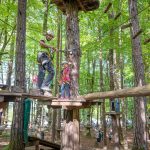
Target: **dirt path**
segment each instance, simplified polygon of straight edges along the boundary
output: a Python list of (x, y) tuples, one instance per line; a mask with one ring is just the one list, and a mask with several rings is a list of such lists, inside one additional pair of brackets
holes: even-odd
[[(81, 150), (103, 150), (103, 142), (99, 143), (100, 144), (96, 143), (96, 139), (93, 133), (92, 132), (92, 136), (90, 137), (85, 136), (84, 131), (83, 130), (81, 133), (80, 140), (81, 145), (80, 143)], [(8, 136), (4, 137), (0, 136), (0, 150), (2, 150), (2, 148), (3, 148), (7, 145), (9, 144), (9, 138)], [(128, 149), (129, 150), (131, 149), (133, 140), (133, 133), (132, 131), (128, 131), (127, 133)], [(108, 140), (107, 141), (108, 145), (107, 150), (113, 150), (113, 143)], [(27, 150), (35, 150), (35, 147), (29, 147), (27, 148), (25, 149)], [(46, 150), (50, 150), (50, 148), (45, 148), (47, 147), (40, 146), (41, 149)], [(45, 137), (45, 140), (50, 140), (50, 136), (49, 135)], [(148, 141), (149, 143), (149, 150), (150, 150), (150, 141)]]

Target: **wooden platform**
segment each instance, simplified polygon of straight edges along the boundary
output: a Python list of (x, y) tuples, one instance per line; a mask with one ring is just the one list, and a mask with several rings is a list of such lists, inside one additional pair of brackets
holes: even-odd
[(71, 108), (78, 107), (79, 109), (82, 108), (88, 108), (92, 106), (90, 105), (102, 105), (100, 104), (104, 101), (98, 100), (90, 101), (86, 101), (82, 96), (78, 96), (76, 99), (65, 101), (67, 100), (61, 100), (56, 98), (58, 97), (52, 97), (41, 95), (40, 95), (33, 93), (21, 93), (5, 91), (0, 91), (0, 102), (15, 102), (16, 100), (20, 100), (17, 98), (30, 98), (32, 100), (37, 100), (43, 104), (46, 105), (51, 106), (55, 108), (60, 108), (64, 106), (73, 109)]
[(80, 98), (77, 98), (77, 100), (66, 100), (58, 99), (52, 100), (52, 102), (48, 104), (52, 107), (55, 108), (62, 108), (63, 106), (64, 110), (66, 107), (66, 109), (70, 109), (70, 108), (72, 109), (78, 107), (79, 109), (88, 108), (92, 106), (93, 105), (98, 105), (96, 104), (101, 105), (102, 101), (98, 100), (92, 101), (88, 101), (84, 100), (81, 96), (81, 100)]
[(34, 93), (18, 93), (6, 91), (0, 91), (0, 103), (3, 102), (15, 102), (16, 100), (20, 100), (17, 98), (30, 98), (32, 100), (37, 100), (43, 104), (46, 105), (50, 106), (54, 108), (61, 108), (63, 107), (65, 109), (72, 109), (78, 107), (79, 109), (82, 108), (88, 108), (92, 106), (90, 105), (97, 105), (97, 104), (99, 105), (103, 102), (99, 100), (90, 101), (86, 101), (82, 96), (78, 96), (76, 99), (65, 101), (67, 100), (61, 100), (56, 98), (58, 97), (50, 97), (42, 95), (38, 95)]
[(112, 112), (106, 112), (105, 115), (120, 115), (122, 113), (120, 112), (110, 111)]
[(51, 106), (57, 106), (55, 107), (60, 106), (82, 106), (82, 103), (86, 101), (82, 101), (68, 100), (52, 100)]
[(3, 101), (8, 102), (13, 102), (17, 99), (15, 98), (22, 98), (20, 97), (25, 98), (29, 98), (34, 100), (35, 99), (42, 101), (51, 101), (55, 99), (57, 99), (57, 97), (50, 97), (42, 95), (31, 94), (27, 93), (16, 93), (10, 92), (6, 91), (8, 92), (4, 91), (0, 91), (0, 96), (2, 100), (3, 98)]
[[(97, 9), (99, 6), (99, 0), (76, 0), (78, 6), (78, 10), (83, 11), (87, 12), (85, 11), (91, 11)], [(65, 13), (66, 12), (66, 8), (64, 2), (64, 0), (52, 0), (51, 3), (53, 3), (57, 5), (57, 6), (61, 11)]]

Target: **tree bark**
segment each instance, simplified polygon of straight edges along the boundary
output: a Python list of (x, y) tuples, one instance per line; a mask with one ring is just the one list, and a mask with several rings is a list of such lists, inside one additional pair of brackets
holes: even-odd
[(92, 101), (97, 99), (110, 98), (119, 98), (128, 97), (143, 96), (150, 96), (150, 84), (147, 85), (139, 87), (137, 87), (122, 89), (113, 91), (103, 92), (99, 92), (91, 93), (84, 95), (83, 96), (84, 99), (88, 101)]
[[(60, 128), (61, 124), (60, 126), (60, 120), (58, 118), (62, 117), (59, 115), (61, 114), (60, 110), (55, 110), (54, 108), (53, 113), (54, 117), (53, 115), (52, 126), (52, 141), (54, 142), (56, 138), (56, 134), (58, 138), (59, 136), (56, 131), (56, 121), (57, 123), (57, 124)], [(59, 95), (58, 83), (59, 71), (60, 70), (59, 65), (60, 67), (59, 60), (59, 52), (57, 52), (56, 55), (56, 70), (55, 77), (56, 75), (55, 82), (55, 89), (54, 93), (55, 97), (57, 95)], [(60, 34), (61, 24), (61, 15), (59, 11), (58, 12), (58, 20), (57, 35), (57, 49), (60, 49), (60, 40), (61, 34), (60, 36), (61, 32)]]
[(69, 122), (69, 123), (64, 122), (64, 129), (62, 135), (63, 139), (62, 137), (62, 142), (61, 149), (64, 150), (78, 150), (80, 149), (79, 144), (76, 143), (79, 143), (79, 125), (78, 120), (74, 119), (73, 122)]
[(94, 91), (94, 87), (95, 75), (96, 64), (96, 60), (93, 60), (92, 65), (93, 71), (92, 75), (91, 84), (92, 88), (91, 86), (92, 92)]
[[(79, 96), (79, 86), (78, 82), (79, 76), (80, 58), (80, 49), (79, 32), (78, 13), (77, 1), (70, 1), (66, 0), (68, 1), (64, 1), (66, 8), (66, 24), (67, 42), (67, 50), (70, 50), (72, 53), (72, 55), (68, 57), (69, 56), (67, 56), (72, 65), (71, 72), (71, 98), (77, 100), (77, 96)], [(75, 109), (71, 110), (65, 110), (67, 126), (66, 127), (63, 131), (64, 133), (67, 128), (67, 131), (69, 131), (69, 133), (73, 133), (71, 135), (67, 133), (64, 134), (63, 139), (68, 139), (69, 137), (69, 140), (66, 144), (64, 140), (62, 140), (62, 150), (78, 150), (80, 149), (79, 144), (79, 111), (78, 109)], [(72, 128), (69, 128), (69, 123), (72, 123), (73, 120), (74, 127), (72, 131)], [(74, 124), (74, 119), (76, 119)]]
[[(105, 99), (103, 99), (102, 108), (101, 106), (102, 110), (102, 125), (104, 136), (104, 148), (107, 147), (107, 135), (106, 130), (107, 132), (106, 124), (105, 109)], [(103, 60), (102, 53), (102, 49), (100, 49), (100, 91), (103, 92), (104, 91), (104, 87), (103, 89), (104, 86), (103, 73)]]
[(52, 142), (54, 142), (56, 138), (56, 121), (57, 115), (57, 111), (58, 110), (54, 109), (52, 111), (52, 139), (51, 137)]
[(70, 58), (71, 64), (72, 62), (71, 75), (71, 96), (73, 99), (77, 98), (78, 95), (79, 97), (79, 86), (78, 81), (79, 77), (80, 57), (80, 47), (79, 34), (79, 30), (78, 13), (78, 8), (75, 0), (71, 2), (66, 2), (66, 20), (67, 44), (67, 49), (71, 51), (73, 55)]
[[(17, 25), (17, 29), (16, 48), (16, 54), (15, 79), (15, 87), (16, 85), (19, 89), (21, 91), (25, 92), (26, 88), (25, 81), (25, 46), (26, 40), (25, 42), (26, 30), (26, 0), (18, 0), (18, 10)], [(25, 145), (23, 139), (23, 100), (22, 98), (16, 98), (16, 102), (14, 106), (13, 123), (12, 121), (11, 137), (9, 147), (10, 150), (23, 150), (25, 149)]]
[[(114, 76), (115, 78), (114, 71), (115, 71), (114, 64), (115, 66), (114, 61), (115, 61), (114, 56), (115, 56), (114, 53), (115, 55), (114, 51), (113, 46), (112, 44), (112, 48), (109, 49), (109, 67), (110, 83), (110, 90), (114, 90), (115, 88), (115, 80)], [(114, 145), (114, 150), (118, 150), (120, 149), (119, 140), (118, 127), (117, 120), (117, 116), (112, 116), (112, 125), (113, 135), (114, 139), (113, 137)], [(112, 98), (110, 98), (110, 111), (116, 111), (114, 110), (115, 108), (115, 100)], [(113, 27), (111, 27), (110, 32), (110, 43), (113, 43), (114, 42), (113, 35)], [(108, 16), (110, 20), (114, 19), (114, 15), (112, 11), (110, 15), (109, 13), (109, 16)]]
[[(61, 44), (62, 39), (61, 39), (62, 37), (61, 36), (62, 20), (62, 15), (60, 11), (58, 9), (58, 20), (57, 35), (57, 49), (60, 50), (62, 46), (62, 42)], [(58, 79), (60, 76), (60, 68), (61, 64), (60, 59), (60, 53), (57, 53), (56, 56), (56, 74), (55, 85), (56, 89), (55, 87), (55, 92), (58, 96), (59, 95), (59, 91), (60, 93), (58, 83)], [(61, 109), (57, 109), (57, 118), (56, 123), (57, 121), (56, 125), (57, 123), (57, 129), (60, 129), (61, 127)], [(57, 133), (56, 136), (57, 139), (60, 139), (60, 134), (59, 132), (55, 132)]]
[[(144, 66), (142, 56), (142, 51), (140, 39), (140, 35), (135, 38), (133, 38), (134, 36), (139, 30), (140, 29), (139, 24), (137, 13), (138, 13), (137, 6), (137, 0), (129, 0), (129, 13), (131, 17), (131, 21), (132, 27), (130, 28), (132, 44), (132, 55), (133, 65), (135, 76), (135, 86), (142, 86), (145, 84), (144, 77)], [(134, 140), (133, 149), (140, 150), (142, 149), (147, 150), (147, 146), (146, 131), (146, 111), (144, 97), (135, 97), (135, 104), (134, 102), (135, 108), (135, 119), (134, 136)]]
[(25, 57), (26, 53), (25, 50), (25, 46), (26, 40), (25, 42), (26, 30), (26, 0), (19, 0), (18, 3), (18, 11), (17, 26), (17, 30), (16, 47), (16, 60), (15, 65), (16, 63), (15, 68), (15, 78), (16, 76), (15, 82), (15, 86), (17, 86), (23, 90), (24, 92), (26, 88), (25, 81)]
[(12, 37), (11, 45), (10, 48), (10, 52), (9, 56), (10, 60), (8, 63), (8, 70), (7, 75), (6, 84), (8, 87), (9, 90), (11, 87), (11, 77), (12, 73), (13, 69), (12, 71), (13, 67), (14, 53), (14, 46), (15, 48), (14, 41), (14, 37)]
[(43, 27), (43, 33), (45, 34), (47, 31), (47, 25), (48, 15), (50, 3), (50, 0), (46, 0), (44, 1), (45, 9), (44, 14)]

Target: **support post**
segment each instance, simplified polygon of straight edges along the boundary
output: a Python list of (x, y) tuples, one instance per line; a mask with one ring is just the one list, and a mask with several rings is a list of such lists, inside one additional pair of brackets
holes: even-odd
[(118, 133), (119, 125), (119, 115), (111, 115), (112, 117), (112, 122), (113, 130), (113, 134), (114, 138), (113, 136), (114, 142), (114, 150), (120, 150), (119, 136), (118, 134), (119, 132)]
[(104, 137), (104, 149), (107, 149), (107, 132), (106, 134), (107, 130), (106, 128), (107, 128), (106, 121), (105, 117), (106, 119), (105, 114), (105, 100), (104, 98), (102, 105), (102, 109), (103, 123), (103, 131), (104, 135), (103, 133)]
[[(77, 98), (79, 95), (78, 90), (79, 86), (78, 81), (79, 75), (80, 57), (80, 50), (79, 31), (78, 10), (78, 8), (77, 1), (64, 1), (65, 6), (66, 10), (66, 25), (67, 47), (68, 52), (72, 52), (72, 55), (67, 56), (68, 60), (71, 64), (72, 65), (71, 70), (71, 98), (75, 100), (77, 100)], [(73, 109), (72, 107), (72, 110), (67, 110), (65, 111), (66, 119), (65, 117), (66, 123), (65, 121), (62, 137), (62, 150), (78, 150), (80, 149), (79, 142), (80, 144), (79, 135), (79, 110), (77, 109)]]
[(36, 141), (35, 148), (35, 150), (39, 150), (39, 141)]
[[(80, 150), (80, 146), (79, 142), (80, 144), (79, 131), (79, 109), (75, 109), (71, 110), (72, 114), (71, 112), (72, 116), (71, 116), (72, 118), (73, 116), (72, 121), (67, 122), (65, 121), (64, 120), (64, 125), (62, 135), (62, 140), (61, 149), (64, 150)], [(71, 118), (69, 119), (71, 120)], [(66, 119), (67, 121), (67, 118)]]

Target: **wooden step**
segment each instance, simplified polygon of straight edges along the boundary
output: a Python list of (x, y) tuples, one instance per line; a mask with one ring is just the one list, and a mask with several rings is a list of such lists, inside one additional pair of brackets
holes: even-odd
[(82, 103), (86, 101), (81, 101), (77, 100), (79, 101), (71, 100), (61, 100), (57, 99), (59, 100), (52, 100), (51, 106), (82, 106)]
[(106, 112), (105, 115), (120, 115), (122, 113), (120, 112), (110, 111), (112, 112)]

